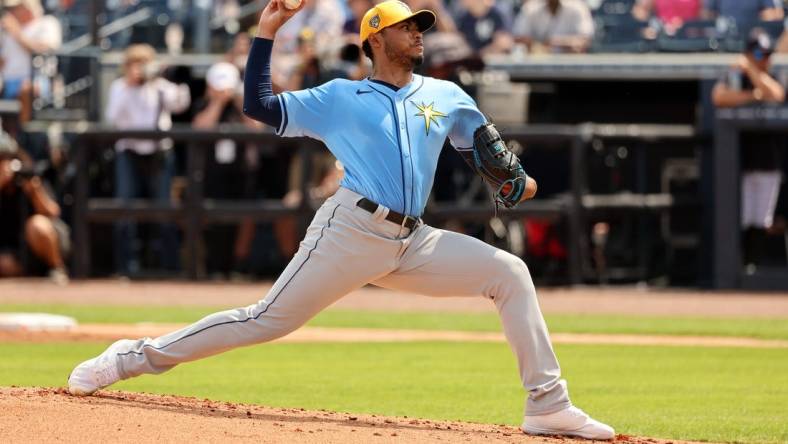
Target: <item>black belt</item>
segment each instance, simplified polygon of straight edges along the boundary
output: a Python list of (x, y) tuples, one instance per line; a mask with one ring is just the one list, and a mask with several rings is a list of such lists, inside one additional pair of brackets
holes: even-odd
[[(396, 224), (412, 230), (417, 227), (420, 222), (420, 219), (411, 216), (403, 215), (390, 209), (385, 219)], [(375, 213), (380, 205), (366, 198), (363, 198), (357, 202), (357, 206), (371, 213)]]

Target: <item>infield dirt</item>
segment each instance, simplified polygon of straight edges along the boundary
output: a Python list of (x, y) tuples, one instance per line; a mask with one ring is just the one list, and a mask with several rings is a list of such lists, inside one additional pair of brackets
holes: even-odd
[[(513, 426), (427, 420), (402, 417), (388, 417), (295, 409), (272, 408), (183, 397), (108, 391), (99, 392), (96, 396), (80, 398), (68, 395), (64, 389), (46, 388), (13, 388), (0, 388), (0, 435), (5, 442), (51, 442), (55, 441), (87, 443), (192, 442), (318, 443), (501, 443), (589, 443), (593, 441), (564, 438), (529, 437)], [(615, 442), (637, 444), (667, 444), (681, 442), (618, 435)]]

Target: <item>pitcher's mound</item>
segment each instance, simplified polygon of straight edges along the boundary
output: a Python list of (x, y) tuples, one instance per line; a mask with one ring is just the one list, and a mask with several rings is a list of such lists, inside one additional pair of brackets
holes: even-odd
[[(111, 391), (101, 391), (97, 396), (81, 398), (69, 395), (63, 388), (15, 388), (0, 388), (0, 426), (4, 440), (8, 442), (50, 442), (54, 441), (88, 443), (123, 442), (224, 442), (289, 443), (484, 443), (494, 442), (515, 443), (573, 443), (571, 439), (534, 438), (523, 434), (517, 427), (350, 414), (298, 409), (281, 409), (181, 397)], [(619, 436), (617, 441), (644, 444), (666, 443), (666, 441)]]

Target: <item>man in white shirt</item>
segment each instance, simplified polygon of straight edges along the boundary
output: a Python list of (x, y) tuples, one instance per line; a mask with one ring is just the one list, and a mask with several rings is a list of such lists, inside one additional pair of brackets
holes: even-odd
[(24, 122), (30, 119), (32, 110), (31, 92), (32, 60), (33, 55), (50, 52), (59, 48), (62, 42), (62, 32), (60, 24), (54, 16), (44, 15), (40, 0), (4, 0), (6, 11), (0, 19), (2, 30), (0, 37), (0, 57), (2, 64), (1, 72), (3, 80), (2, 98), (7, 99), (19, 98), (21, 102), (20, 121)]
[(518, 41), (526, 44), (532, 52), (572, 52), (576, 53), (585, 52), (589, 46), (594, 33), (593, 21), (589, 8), (582, 0), (528, 0), (524, 5), (516, 19), (513, 28), (513, 33)]
[[(190, 104), (190, 93), (187, 85), (177, 85), (157, 75), (154, 49), (147, 44), (131, 45), (127, 50), (123, 67), (124, 76), (113, 81), (109, 90), (105, 117), (107, 122), (120, 129), (157, 129), (166, 130), (171, 127), (171, 112), (179, 113), (187, 109)], [(122, 139), (116, 143), (116, 151), (131, 150), (140, 155), (151, 155), (159, 149), (159, 142), (146, 140)]]
[[(123, 68), (124, 76), (113, 81), (110, 87), (106, 111), (106, 121), (119, 129), (152, 129), (166, 130), (171, 127), (170, 112), (183, 112), (190, 104), (190, 93), (187, 85), (177, 85), (158, 76), (158, 68), (155, 62), (155, 50), (148, 44), (131, 45), (126, 51)], [(145, 197), (152, 198), (161, 203), (169, 203), (171, 182), (174, 171), (174, 157), (170, 144), (153, 140), (121, 139), (116, 143), (115, 182), (115, 197), (124, 201)], [(127, 276), (136, 274), (141, 269), (132, 246), (136, 237), (136, 227), (132, 222), (122, 221), (115, 225), (115, 258), (116, 272), (120, 275)], [(156, 256), (161, 260), (160, 267), (167, 269), (177, 269), (177, 234), (171, 225), (160, 225), (160, 250)]]

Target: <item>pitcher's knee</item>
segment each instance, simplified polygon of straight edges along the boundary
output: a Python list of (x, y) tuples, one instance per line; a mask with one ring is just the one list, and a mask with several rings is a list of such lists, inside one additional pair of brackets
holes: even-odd
[(528, 298), (534, 296), (533, 285), (529, 271), (525, 263), (518, 257), (511, 254), (502, 252), (497, 258), (496, 268), (497, 273), (493, 278), (492, 286), (489, 295), (497, 304), (501, 304), (513, 299)]
[(497, 268), (500, 272), (503, 279), (515, 279), (517, 280), (525, 278), (530, 279), (530, 274), (526, 265), (522, 259), (510, 253), (502, 252), (497, 258), (499, 262)]
[(249, 307), (250, 316), (254, 317), (255, 323), (258, 329), (257, 342), (267, 342), (285, 336), (299, 328), (309, 320), (301, 314), (290, 313), (271, 307), (262, 306), (263, 313), (259, 304)]

